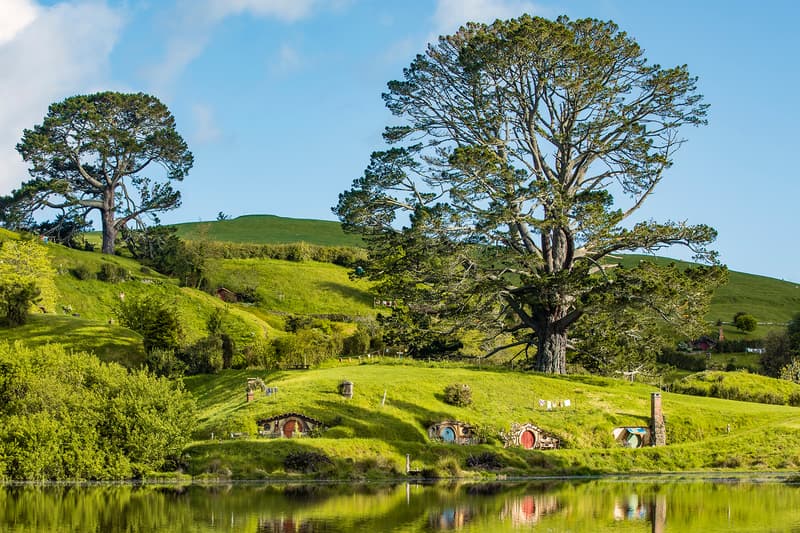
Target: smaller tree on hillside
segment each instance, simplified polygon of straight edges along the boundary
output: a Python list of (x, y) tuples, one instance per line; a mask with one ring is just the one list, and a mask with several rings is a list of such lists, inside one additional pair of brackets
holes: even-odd
[(116, 307), (115, 312), (120, 324), (142, 335), (145, 351), (149, 353), (154, 349), (175, 351), (179, 348), (180, 326), (175, 306), (164, 302), (163, 298), (156, 294), (146, 294), (125, 299)]
[(751, 332), (755, 330), (757, 326), (757, 322), (756, 318), (751, 315), (744, 312), (739, 312), (734, 315), (733, 319), (733, 323), (735, 327), (741, 331), (746, 332)]

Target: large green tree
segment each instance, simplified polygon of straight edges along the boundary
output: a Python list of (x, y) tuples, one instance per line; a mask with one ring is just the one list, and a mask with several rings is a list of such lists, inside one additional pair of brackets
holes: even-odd
[[(651, 269), (632, 269), (625, 277), (609, 272), (615, 251), (652, 251), (675, 244), (690, 246), (698, 258), (713, 261), (716, 255), (706, 248), (717, 236), (711, 227), (680, 222), (632, 222), (632, 218), (662, 179), (683, 141), (682, 127), (705, 124), (706, 108), (686, 67), (663, 68), (647, 62), (639, 45), (611, 21), (555, 19), (525, 16), (488, 25), (471, 23), (431, 45), (404, 70), (404, 79), (390, 82), (383, 100), (398, 120), (385, 130), (384, 139), (395, 146), (373, 154), (367, 170), (340, 198), (334, 210), (347, 230), (361, 233), (370, 245), (373, 262), (366, 269), (386, 295), (404, 300), (399, 312), (509, 332), (509, 344), (536, 347), (535, 369), (546, 372), (565, 373), (570, 331), (580, 319), (591, 320), (592, 311), (639, 306), (675, 324), (697, 324), (708, 289), (721, 275), (717, 269), (684, 272), (671, 268), (657, 282)], [(685, 285), (691, 292), (666, 299), (672, 287)]]
[(33, 179), (26, 182), (9, 196), (0, 200), (6, 223), (20, 224), (41, 208), (59, 208), (72, 216), (82, 216), (94, 209), (100, 213), (103, 237), (102, 252), (113, 254), (117, 233), (131, 221), (141, 221), (141, 216), (175, 208), (180, 205), (180, 193), (172, 187), (172, 181), (181, 181), (193, 165), (193, 157), (175, 127), (175, 120), (168, 108), (155, 97), (145, 94), (126, 94), (114, 92), (102, 92), (94, 94), (73, 96), (51, 105), (42, 123), (25, 131), (16, 149), (30, 166), (29, 171)]

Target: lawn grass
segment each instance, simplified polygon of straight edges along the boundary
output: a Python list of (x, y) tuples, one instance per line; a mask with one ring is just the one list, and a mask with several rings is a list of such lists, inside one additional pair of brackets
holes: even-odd
[(349, 269), (328, 263), (310, 261), (298, 262), (269, 259), (217, 259), (208, 261), (208, 274), (212, 287), (223, 286), (236, 292), (252, 288), (257, 296), (257, 306), (263, 313), (267, 311), (298, 314), (341, 314), (353, 316), (374, 316), (373, 301), (369, 293), (370, 282), (363, 280), (350, 280)]
[(143, 365), (145, 355), (141, 336), (129, 329), (114, 325), (102, 324), (85, 318), (61, 315), (31, 315), (26, 325), (13, 328), (0, 328), (0, 339), (11, 342), (20, 341), (30, 346), (39, 346), (47, 344), (62, 344), (69, 350), (93, 353), (105, 362), (115, 362), (131, 368), (137, 368)]
[[(465, 467), (467, 456), (487, 452), (499, 455), (504, 465), (502, 475), (567, 474), (733, 469), (780, 470), (800, 467), (800, 410), (793, 407), (740, 402), (662, 392), (670, 446), (637, 450), (622, 449), (610, 435), (615, 426), (647, 426), (653, 386), (590, 376), (555, 377), (509, 371), (418, 364), (390, 364), (384, 363), (353, 363), (306, 371), (283, 371), (266, 374), (250, 371), (226, 371), (214, 376), (196, 376), (184, 379), (187, 387), (198, 399), (201, 417), (194, 437), (198, 440), (188, 448), (191, 474), (226, 474), (236, 478), (284, 476), (282, 462), (289, 450), (311, 450), (329, 455), (337, 469), (329, 475), (351, 477), (403, 475), (405, 454), (411, 454), (415, 467), (436, 475), (487, 475)], [(287, 440), (249, 439), (238, 441), (209, 441), (211, 430), (232, 419), (251, 421), (287, 412), (298, 412), (321, 420), (330, 426), (320, 438)], [(497, 432), (508, 429), (512, 422), (532, 422), (560, 438), (564, 449), (544, 452), (504, 449)], [(486, 445), (460, 446), (431, 443), (426, 434), (428, 424), (452, 418), (472, 424), (488, 437)], [(472, 387), (474, 403), (468, 407), (458, 408), (443, 402), (443, 389), (449, 383), (467, 383)], [(258, 393), (254, 402), (247, 404), (243, 388), (248, 377), (261, 377), (279, 392), (269, 396)], [(539, 407), (539, 400), (571, 400), (572, 407), (549, 410)], [(342, 398), (336, 388), (342, 379), (356, 384), (353, 399)]]

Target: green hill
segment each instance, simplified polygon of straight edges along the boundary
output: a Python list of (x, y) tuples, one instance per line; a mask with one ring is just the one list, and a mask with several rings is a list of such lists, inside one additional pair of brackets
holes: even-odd
[(302, 242), (324, 246), (361, 246), (362, 242), (359, 236), (344, 233), (339, 222), (304, 219), (297, 219), (268, 215), (245, 215), (230, 220), (175, 224), (180, 237), (189, 240), (204, 239), (239, 243), (272, 244)]
[[(770, 330), (783, 325), (800, 311), (800, 284), (757, 275), (733, 271), (729, 271), (728, 283), (717, 289), (713, 295), (707, 320), (712, 324), (719, 320), (725, 323), (724, 332), (727, 338), (761, 338)], [(745, 334), (735, 329), (731, 324), (734, 314), (741, 311), (752, 315), (758, 320), (759, 326), (755, 331)], [(688, 262), (646, 255), (627, 254), (620, 256), (622, 265), (632, 266), (643, 260), (664, 264), (671, 262), (689, 266)]]
[[(341, 363), (322, 369), (264, 374), (245, 371), (227, 371), (215, 376), (197, 376), (184, 379), (187, 387), (198, 399), (201, 417), (194, 436), (199, 440), (188, 449), (192, 474), (213, 473), (242, 478), (285, 476), (282, 460), (290, 450), (315, 451), (333, 458), (337, 476), (353, 476), (404, 471), (405, 454), (412, 455), (414, 467), (445, 475), (464, 474), (466, 457), (488, 452), (496, 455), (504, 466), (496, 473), (511, 475), (628, 472), (652, 472), (730, 468), (749, 470), (797, 469), (800, 465), (800, 411), (796, 408), (663, 393), (663, 406), (667, 420), (668, 446), (635, 450), (620, 447), (611, 437), (614, 427), (648, 425), (651, 386), (595, 377), (554, 377), (508, 371), (386, 362), (357, 364)], [(286, 440), (256, 439), (209, 441), (212, 431), (218, 437), (230, 431), (254, 431), (254, 420), (293, 412), (319, 419), (329, 426), (318, 438)], [(503, 447), (497, 431), (509, 429), (511, 422), (531, 422), (561, 439), (564, 450), (537, 452)], [(484, 445), (464, 446), (431, 443), (426, 432), (429, 424), (450, 419), (471, 423), (488, 440)], [(472, 387), (473, 405), (461, 408), (443, 402), (443, 389), (450, 383), (466, 383)], [(245, 402), (244, 386), (248, 377), (262, 376), (267, 386), (279, 389), (275, 395), (257, 394), (253, 403)], [(343, 379), (354, 382), (355, 396), (348, 400), (337, 393), (337, 386)], [(571, 406), (547, 410), (538, 400), (571, 400)]]

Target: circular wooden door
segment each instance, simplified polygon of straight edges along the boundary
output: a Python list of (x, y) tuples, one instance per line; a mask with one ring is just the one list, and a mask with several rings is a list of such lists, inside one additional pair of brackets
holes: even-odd
[(294, 419), (290, 419), (284, 424), (283, 429), (283, 433), (286, 438), (291, 438), (296, 428), (296, 422)]
[(445, 427), (440, 431), (440, 435), (444, 442), (455, 442), (455, 432), (452, 427)]
[(520, 441), (523, 448), (527, 449), (531, 449), (535, 446), (536, 438), (533, 432), (529, 430), (524, 430), (520, 437)]
[(637, 448), (641, 447), (642, 441), (641, 437), (636, 434), (630, 433), (625, 439), (627, 447), (632, 448)]

